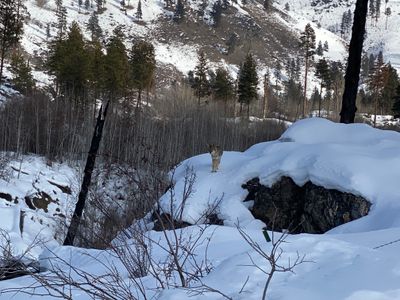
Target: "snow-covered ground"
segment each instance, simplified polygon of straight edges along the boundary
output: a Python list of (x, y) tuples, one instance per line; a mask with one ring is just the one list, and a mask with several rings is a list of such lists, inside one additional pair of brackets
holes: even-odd
[[(380, 17), (377, 23), (372, 21), (368, 16), (366, 39), (364, 43), (364, 50), (368, 53), (372, 53), (376, 54), (383, 50), (385, 62), (390, 62), (400, 72), (400, 64), (399, 45), (400, 37), (398, 33), (398, 29), (400, 25), (400, 0), (391, 0), (389, 1), (382, 1), (380, 13)], [(288, 14), (299, 20), (299, 24), (303, 23), (305, 19), (313, 22), (314, 25), (320, 24), (322, 29), (328, 29), (332, 27), (340, 28), (343, 13), (349, 10), (353, 13), (355, 6), (355, 0), (345, 1), (341, 0), (321, 1), (316, 5), (312, 4), (319, 1), (301, 0), (277, 0), (278, 7), (284, 9), (285, 4), (288, 3), (290, 8)], [(317, 39), (328, 40), (329, 46), (335, 34), (326, 34), (323, 31), (317, 30)], [(386, 17), (384, 13), (387, 6), (391, 9), (391, 14), (387, 20), (387, 30), (386, 27)], [(343, 50), (342, 45), (337, 48), (338, 44), (336, 42), (332, 42), (332, 47), (340, 52)], [(340, 34), (335, 38), (339, 38)]]
[[(400, 249), (400, 188), (398, 182), (400, 175), (400, 133), (380, 130), (361, 124), (344, 125), (317, 118), (312, 118), (296, 122), (276, 141), (255, 145), (244, 152), (224, 152), (218, 173), (211, 173), (211, 160), (208, 153), (185, 160), (175, 171), (175, 189), (173, 207), (179, 207), (184, 182), (185, 171), (189, 165), (197, 173), (192, 195), (187, 199), (183, 213), (183, 219), (189, 221), (196, 220), (213, 200), (223, 196), (219, 209), (219, 217), (224, 219), (227, 226), (213, 226), (195, 225), (176, 231), (177, 235), (189, 239), (202, 234), (199, 245), (195, 250), (196, 260), (203, 263), (206, 255), (210, 269), (204, 273), (201, 282), (233, 299), (260, 299), (267, 276), (253, 264), (268, 272), (269, 264), (246, 243), (235, 226), (239, 224), (247, 234), (267, 252), (271, 249), (271, 244), (265, 240), (261, 230), (263, 223), (254, 219), (243, 202), (247, 192), (240, 185), (258, 175), (263, 184), (270, 185), (283, 175), (290, 176), (300, 185), (309, 180), (318, 185), (360, 195), (371, 201), (372, 205), (369, 215), (336, 228), (323, 235), (309, 234), (289, 235), (282, 247), (283, 252), (280, 262), (285, 267), (296, 258), (297, 254), (306, 255), (306, 262), (298, 266), (293, 272), (277, 273), (273, 278), (267, 294), (270, 299), (293, 300), (393, 300), (400, 299), (400, 263), (398, 256)], [(41, 255), (41, 265), (50, 269), (62, 268), (78, 281), (80, 277), (65, 264), (70, 264), (91, 274), (97, 278), (108, 278), (112, 270), (117, 270), (121, 281), (133, 291), (137, 287), (122, 263), (111, 250), (102, 251), (50, 245)], [(202, 290), (200, 294), (193, 293), (193, 288), (201, 286), (200, 281), (192, 281), (187, 289), (171, 286), (167, 289), (161, 289), (154, 276), (148, 275), (140, 278), (140, 285), (145, 288), (148, 299), (224, 299), (221, 293)], [(154, 241), (151, 245), (152, 258), (158, 265), (161, 278), (163, 267), (169, 264), (166, 237), (162, 232), (148, 231), (146, 239)], [(27, 286), (36, 282), (31, 278), (23, 277), (0, 283), (0, 290), (8, 288), (23, 288), (28, 291)], [(71, 293), (73, 299), (90, 299), (82, 292), (64, 285), (63, 290)], [(25, 294), (0, 294), (0, 299), (27, 299)], [(171, 207), (168, 194), (161, 199), (161, 203), (166, 211)], [(179, 283), (178, 275), (174, 272), (166, 281)], [(167, 236), (174, 237), (173, 232), (167, 232)], [(195, 266), (189, 265), (187, 270), (192, 270)]]
[[(33, 244), (43, 241), (45, 245), (57, 245), (64, 237), (64, 225), (66, 221), (65, 217), (71, 215), (71, 211), (74, 207), (76, 191), (75, 191), (77, 176), (76, 172), (66, 165), (57, 163), (47, 164), (45, 159), (35, 156), (20, 156), (10, 160), (4, 168), (6, 176), (0, 179), (0, 230), (6, 231), (10, 237), (11, 245), (16, 255), (23, 253)], [(42, 250), (42, 246), (34, 249), (28, 253), (34, 258), (38, 256)], [(39, 194), (44, 196), (48, 199), (42, 203), (34, 198), (40, 198)]]

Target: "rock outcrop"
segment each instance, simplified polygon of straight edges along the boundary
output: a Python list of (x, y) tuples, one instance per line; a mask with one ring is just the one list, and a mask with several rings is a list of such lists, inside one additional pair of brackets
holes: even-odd
[(332, 189), (328, 189), (316, 185), (309, 181), (302, 186), (298, 186), (290, 177), (283, 177), (269, 188), (260, 184), (259, 178), (254, 178), (241, 186), (249, 191), (246, 201), (254, 200), (254, 204), (251, 210), (254, 216), (267, 224), (270, 229), (280, 230), (286, 229), (293, 233), (323, 233), (342, 224), (358, 219), (368, 214), (371, 203), (362, 197)]

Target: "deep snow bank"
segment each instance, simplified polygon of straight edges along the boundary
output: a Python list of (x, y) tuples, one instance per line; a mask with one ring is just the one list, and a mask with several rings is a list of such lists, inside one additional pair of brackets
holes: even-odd
[[(258, 176), (262, 185), (270, 186), (282, 176), (291, 177), (299, 186), (309, 181), (320, 186), (362, 196), (373, 204), (369, 215), (356, 221), (335, 228), (333, 232), (360, 232), (400, 226), (400, 188), (398, 182), (400, 175), (400, 133), (375, 129), (365, 124), (338, 124), (319, 117), (296, 122), (283, 134), (279, 140), (255, 145), (244, 152), (236, 152), (224, 151), (219, 172), (211, 174), (211, 159), (209, 154), (204, 154), (185, 160), (174, 173), (175, 185), (175, 193), (173, 197), (173, 209), (177, 211), (182, 204), (185, 182), (186, 169), (191, 167), (196, 174), (196, 180), (191, 196), (186, 201), (183, 212), (183, 221), (194, 223), (199, 219), (212, 202), (222, 197), (219, 212), (219, 217), (225, 220), (225, 225), (233, 225), (238, 222), (244, 225), (257, 227), (264, 226), (261, 222), (254, 219), (243, 201), (248, 191), (241, 189), (242, 184)], [(166, 213), (171, 211), (171, 193), (166, 193), (161, 199), (161, 206)]]

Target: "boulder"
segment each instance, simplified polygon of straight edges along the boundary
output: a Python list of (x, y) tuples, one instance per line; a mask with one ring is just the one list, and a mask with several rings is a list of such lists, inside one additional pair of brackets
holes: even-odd
[(245, 201), (253, 200), (254, 204), (251, 210), (254, 217), (261, 220), (267, 224), (270, 229), (279, 230), (288, 230), (292, 233), (323, 233), (342, 224), (358, 219), (368, 214), (371, 203), (361, 196), (339, 191), (334, 189), (328, 189), (316, 185), (309, 181), (302, 186), (298, 186), (290, 177), (282, 177), (270, 187), (265, 186), (261, 184), (259, 178), (254, 178), (241, 186), (249, 191), (249, 193)]

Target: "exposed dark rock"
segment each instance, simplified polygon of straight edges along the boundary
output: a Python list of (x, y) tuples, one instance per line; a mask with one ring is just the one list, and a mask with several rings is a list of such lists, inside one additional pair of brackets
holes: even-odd
[(254, 178), (241, 186), (250, 192), (244, 201), (254, 200), (254, 204), (251, 210), (254, 216), (268, 224), (269, 228), (273, 228), (276, 230), (288, 229), (291, 233), (299, 233), (303, 232), (312, 233), (323, 233), (342, 224), (355, 220), (368, 214), (371, 203), (362, 197), (332, 189), (327, 189), (309, 182), (302, 186), (296, 185), (292, 179), (288, 177), (283, 177), (273, 185), (271, 188), (261, 185), (258, 178)]
[(157, 215), (156, 213), (153, 213), (152, 219), (154, 220), (154, 226), (153, 230), (157, 231), (170, 230), (174, 229), (183, 228), (191, 225), (192, 224), (182, 221), (178, 221), (173, 219), (170, 214), (164, 213), (158, 216)]
[(0, 198), (5, 199), (7, 201), (12, 202), (12, 197), (11, 195), (6, 193), (1, 193), (0, 191)]
[[(153, 213), (152, 217), (153, 223), (154, 221), (154, 226), (153, 230), (157, 231), (168, 230), (183, 228), (191, 225), (193, 225), (189, 223), (184, 221), (178, 221), (172, 218), (170, 214), (164, 213), (160, 214), (158, 218), (157, 213)], [(217, 214), (213, 213), (215, 214), (210, 214), (207, 218), (206, 224), (219, 225), (223, 225), (223, 220), (220, 219)]]
[(25, 202), (30, 209), (35, 210), (36, 210), (36, 209), (33, 204), (30, 197), (29, 196), (25, 196)]
[(42, 191), (41, 191), (32, 195), (26, 196), (25, 197), (25, 201), (28, 207), (33, 210), (40, 209), (44, 210), (47, 214), (48, 210), (48, 206), (50, 203), (54, 203), (59, 204), (59, 203), (58, 199), (55, 200), (51, 198), (48, 194)]
[(70, 187), (58, 184), (50, 180), (48, 180), (49, 183), (55, 186), (61, 190), (63, 194), (64, 193), (70, 195), (72, 195), (72, 191)]

